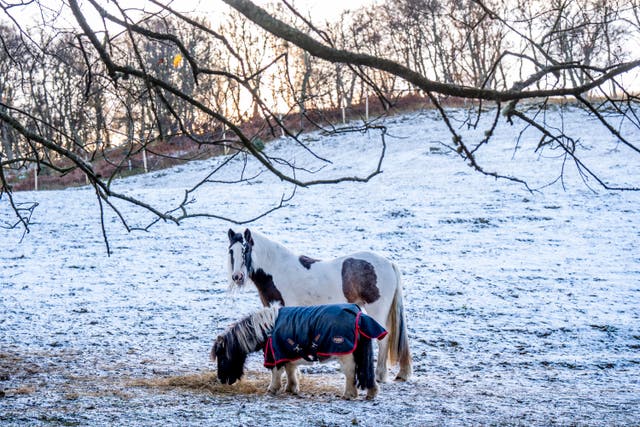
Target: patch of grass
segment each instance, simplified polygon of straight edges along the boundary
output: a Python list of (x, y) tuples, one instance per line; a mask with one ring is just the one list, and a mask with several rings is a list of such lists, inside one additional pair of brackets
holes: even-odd
[[(201, 373), (163, 377), (157, 377), (134, 379), (126, 382), (125, 386), (140, 387), (170, 389), (182, 389), (202, 391), (208, 391), (216, 393), (230, 387), (219, 383), (214, 372)], [(246, 389), (244, 393), (250, 393), (254, 392), (254, 384), (250, 381), (242, 381), (238, 384), (243, 384), (243, 389)]]
[[(232, 385), (223, 384), (218, 381), (215, 372), (208, 372), (164, 377), (132, 379), (125, 383), (125, 387), (141, 387), (165, 389), (180, 389), (205, 392), (217, 395), (238, 395), (265, 394), (270, 381), (270, 372), (248, 371), (240, 381)], [(337, 382), (329, 380), (326, 375), (319, 375), (299, 374), (300, 393), (307, 395), (340, 395), (342, 391), (342, 374), (339, 374), (340, 378)], [(283, 374), (283, 389), (287, 379)]]
[(6, 396), (29, 395), (35, 393), (38, 389), (34, 386), (22, 386), (15, 388), (2, 390)]
[(37, 419), (40, 421), (47, 424), (57, 425), (64, 426), (78, 426), (82, 424), (75, 421), (71, 421), (59, 416), (54, 416), (42, 415)]

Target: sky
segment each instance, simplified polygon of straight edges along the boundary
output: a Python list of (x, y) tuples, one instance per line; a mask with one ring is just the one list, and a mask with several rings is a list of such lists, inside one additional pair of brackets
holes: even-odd
[[(316, 0), (289, 0), (291, 4), (302, 12), (310, 12), (312, 19), (317, 22), (321, 22), (337, 18), (342, 11), (355, 9), (367, 4), (380, 3), (383, 0), (326, 0), (322, 1)], [(211, 22), (216, 22), (216, 16), (220, 10), (224, 10), (228, 7), (220, 0), (186, 0), (174, 1), (166, 0), (164, 4), (168, 4), (173, 8), (182, 12), (200, 12), (208, 17)], [(35, 26), (40, 26), (43, 17), (37, 3), (26, 3), (24, 7), (10, 7), (9, 12), (20, 24), (27, 24), (31, 23)], [(50, 20), (51, 16), (58, 15), (57, 22), (63, 26), (77, 26), (68, 6), (62, 6), (62, 1), (43, 1), (39, 3), (50, 10), (44, 20)], [(147, 0), (121, 0), (120, 5), (130, 8), (139, 8), (156, 11), (157, 7)], [(86, 17), (92, 26), (100, 27), (101, 21), (98, 16), (90, 13), (93, 9), (87, 2), (80, 0), (81, 9), (86, 13)], [(261, 7), (278, 0), (253, 0)], [(102, 6), (109, 9), (111, 1), (98, 1)], [(0, 12), (0, 21), (7, 20), (7, 16)], [(0, 5), (11, 3), (4, 0), (0, 0)]]
[[(326, 0), (322, 1), (318, 0), (289, 0), (289, 2), (301, 12), (310, 12), (313, 21), (320, 23), (333, 20), (339, 17), (340, 13), (346, 10), (353, 10), (367, 4), (373, 4), (382, 2), (382, 0)], [(220, 0), (183, 0), (174, 4), (176, 8), (191, 7), (191, 10), (199, 10), (210, 13), (209, 17), (211, 21), (215, 21), (214, 13), (222, 8), (228, 7)], [(255, 4), (263, 7), (268, 4), (278, 2), (278, 0), (253, 0)]]
[[(348, 9), (352, 10), (370, 4), (380, 4), (385, 0), (289, 0), (292, 5), (299, 9), (301, 13), (310, 16), (313, 22), (321, 26), (324, 22), (336, 19), (343, 11)], [(220, 12), (228, 9), (222, 0), (164, 0), (166, 4), (182, 12), (188, 12), (206, 16), (210, 22), (215, 23), (218, 17), (223, 16)], [(37, 3), (31, 3), (27, 2), (25, 6), (18, 8), (11, 8), (10, 12), (18, 23), (27, 27), (41, 28), (42, 17)], [(54, 1), (47, 1), (41, 0), (39, 4), (50, 8), (50, 13), (43, 17), (45, 21), (51, 22), (51, 17), (59, 11), (61, 12), (56, 21), (56, 27), (61, 28), (78, 27), (68, 7), (62, 7), (62, 0)], [(102, 21), (86, 0), (80, 0), (81, 6), (90, 25), (98, 30), (102, 29)], [(138, 8), (150, 11), (157, 10), (156, 6), (148, 0), (121, 0), (120, 5), (130, 8)], [(633, 90), (638, 91), (638, 72), (630, 72), (624, 78), (627, 86)], [(283, 0), (252, 0), (257, 4), (262, 6)], [(4, 5), (18, 2), (14, 0), (0, 0), (0, 5)], [(108, 8), (112, 6), (112, 2), (104, 0), (98, 2)], [(7, 17), (0, 12), (0, 22), (7, 21)], [(629, 43), (637, 43), (637, 40), (629, 40)], [(114, 14), (119, 14), (114, 10)]]
[[(330, 19), (338, 16), (343, 11), (348, 9), (351, 10), (355, 9), (367, 4), (378, 3), (381, 0), (299, 0), (290, 0), (290, 3), (295, 7), (301, 9), (305, 9), (313, 13), (314, 16), (322, 17), (326, 19)], [(253, 2), (262, 6), (266, 4), (274, 2), (273, 0), (257, 0)]]

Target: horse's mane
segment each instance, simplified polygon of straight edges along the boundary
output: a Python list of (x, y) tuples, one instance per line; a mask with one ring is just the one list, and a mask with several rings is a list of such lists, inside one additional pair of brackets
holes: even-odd
[[(258, 251), (264, 256), (271, 255), (274, 249), (282, 253), (290, 255), (295, 257), (296, 255), (289, 249), (279, 242), (268, 238), (264, 235), (257, 231), (251, 230), (251, 235), (255, 242), (254, 251)], [(269, 252), (265, 251), (265, 248), (269, 248), (272, 250)]]
[(255, 312), (239, 320), (230, 326), (224, 334), (227, 338), (233, 340), (243, 352), (248, 353), (256, 351), (263, 346), (272, 330), (280, 308), (280, 304), (275, 304)]

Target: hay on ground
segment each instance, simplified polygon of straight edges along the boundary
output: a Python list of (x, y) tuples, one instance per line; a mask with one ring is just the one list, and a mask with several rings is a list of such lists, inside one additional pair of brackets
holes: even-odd
[[(266, 372), (248, 371), (241, 380), (232, 385), (223, 384), (219, 382), (214, 371), (164, 377), (135, 379), (127, 382), (127, 386), (169, 389), (181, 389), (207, 392), (217, 395), (237, 395), (264, 394), (270, 382), (270, 373)], [(306, 395), (341, 395), (343, 385), (342, 378), (336, 375), (317, 375), (301, 374), (300, 379), (300, 392)], [(283, 389), (287, 377), (283, 376)]]

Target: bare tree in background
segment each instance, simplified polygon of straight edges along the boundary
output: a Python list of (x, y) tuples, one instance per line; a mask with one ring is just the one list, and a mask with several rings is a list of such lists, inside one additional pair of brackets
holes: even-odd
[[(472, 86), (458, 76), (452, 76), (452, 83), (433, 80), (392, 59), (365, 53), (336, 49), (330, 44), (313, 38), (276, 18), (247, 0), (224, 0), (231, 6), (242, 13), (249, 19), (269, 32), (287, 40), (315, 56), (331, 62), (344, 63), (357, 67), (368, 67), (397, 76), (427, 93), (445, 119), (453, 136), (454, 148), (469, 165), (480, 172), (497, 177), (504, 177), (498, 172), (486, 171), (477, 161), (474, 153), (490, 140), (502, 110), (509, 122), (517, 119), (541, 133), (540, 146), (554, 145), (564, 150), (567, 157), (574, 161), (581, 172), (594, 178), (606, 189), (625, 189), (605, 182), (582, 163), (577, 155), (575, 139), (547, 125), (529, 105), (519, 108), (520, 102), (524, 100), (536, 100), (540, 109), (544, 108), (551, 97), (570, 97), (576, 100), (595, 116), (612, 135), (636, 154), (640, 153), (640, 148), (631, 140), (620, 132), (610, 119), (599, 111), (604, 103), (637, 128), (636, 112), (631, 106), (637, 102), (637, 98), (621, 81), (622, 76), (640, 66), (639, 59), (623, 60), (607, 63), (612, 57), (596, 59), (592, 48), (588, 57), (567, 59), (554, 56), (551, 46), (544, 43), (548, 32), (558, 32), (553, 28), (546, 28), (538, 22), (540, 16), (555, 15), (564, 20), (564, 9), (553, 8), (543, 10), (530, 20), (511, 20), (481, 0), (465, 1), (460, 2), (478, 10), (475, 24), (465, 21), (465, 27), (480, 25), (485, 20), (496, 21), (514, 36), (518, 37), (519, 52), (504, 51), (489, 57), (497, 59), (490, 67), (482, 67), (476, 74), (485, 76), (481, 85)], [(450, 122), (448, 114), (440, 104), (435, 94), (445, 95), (497, 103), (497, 114), (492, 127), (485, 132), (486, 137), (472, 146), (462, 139)], [(510, 81), (507, 89), (502, 89), (506, 82), (492, 77), (506, 59), (513, 57), (526, 63), (531, 72), (518, 81)], [(592, 20), (582, 20), (573, 28), (573, 32), (588, 33), (603, 25), (613, 28), (615, 22), (608, 13), (606, 20), (602, 21), (602, 15), (586, 12), (583, 16), (591, 16)], [(607, 95), (603, 88), (611, 83), (619, 88), (623, 94), (621, 98), (615, 99)], [(598, 92), (603, 97), (594, 102), (588, 99), (591, 92)], [(470, 55), (476, 54), (481, 43), (472, 43)], [(587, 77), (578, 81), (571, 78), (577, 75)], [(543, 9), (546, 2), (534, 2)], [(608, 39), (609, 50), (613, 49), (613, 43)], [(544, 31), (540, 32), (536, 25), (541, 25)], [(635, 10), (627, 7), (626, 14)], [(579, 10), (585, 11), (584, 6), (578, 5)], [(590, 3), (598, 5), (603, 2), (597, 1)], [(514, 180), (518, 177), (505, 177)], [(602, 9), (595, 6), (594, 11)], [(495, 86), (490, 86), (492, 79)]]
[[(51, 173), (81, 173), (95, 190), (100, 209), (111, 208), (129, 230), (129, 223), (113, 201), (119, 200), (150, 210), (158, 219), (179, 223), (190, 216), (218, 216), (214, 206), (208, 214), (189, 211), (188, 194), (204, 183), (195, 183), (180, 206), (160, 207), (115, 191), (110, 183), (133, 157), (151, 147), (151, 142), (180, 135), (199, 147), (233, 147), (235, 155), (254, 156), (266, 170), (297, 187), (351, 181), (368, 181), (380, 172), (385, 150), (368, 175), (309, 180), (299, 180), (296, 166), (284, 159), (270, 157), (254, 143), (257, 136), (285, 134), (310, 151), (298, 136), (304, 124), (281, 119), (283, 108), (304, 118), (311, 125), (342, 132), (335, 123), (314, 119), (308, 111), (339, 107), (342, 100), (361, 101), (367, 92), (375, 93), (387, 108), (393, 104), (392, 94), (403, 90), (423, 93), (443, 118), (452, 135), (451, 148), (477, 172), (525, 183), (519, 177), (485, 169), (476, 154), (489, 142), (500, 120), (535, 129), (540, 135), (539, 147), (559, 147), (578, 169), (608, 189), (633, 189), (610, 183), (582, 163), (576, 141), (580, 135), (569, 135), (545, 122), (543, 112), (553, 98), (564, 97), (582, 106), (620, 143), (636, 156), (640, 154), (636, 139), (620, 131), (619, 121), (629, 122), (638, 132), (637, 96), (622, 78), (640, 69), (638, 51), (624, 42), (640, 36), (640, 5), (616, 0), (454, 0), (396, 0), (341, 15), (340, 20), (322, 27), (284, 0), (267, 10), (247, 0), (223, 0), (230, 8), (222, 23), (213, 24), (197, 16), (172, 9), (171, 2), (149, 0), (145, 10), (117, 0), (70, 0), (66, 3), (34, 1), (18, 4), (0, 0), (3, 15), (0, 27), (0, 133), (0, 197), (11, 203), (19, 223), (28, 231), (28, 216), (12, 190), (9, 175), (18, 170), (47, 170)], [(470, 100), (477, 116), (494, 114), (481, 141), (464, 141), (442, 102), (443, 97)], [(40, 16), (71, 16), (74, 25), (39, 29), (26, 27), (18, 14), (29, 12)], [(96, 158), (109, 158), (113, 168), (107, 173), (95, 169)], [(117, 159), (111, 150), (116, 144), (121, 151)], [(237, 223), (253, 219), (223, 218)], [(281, 207), (289, 196), (285, 194), (275, 208)], [(384, 130), (380, 127), (381, 144), (384, 148)], [(468, 126), (477, 126), (478, 120), (469, 119)]]

